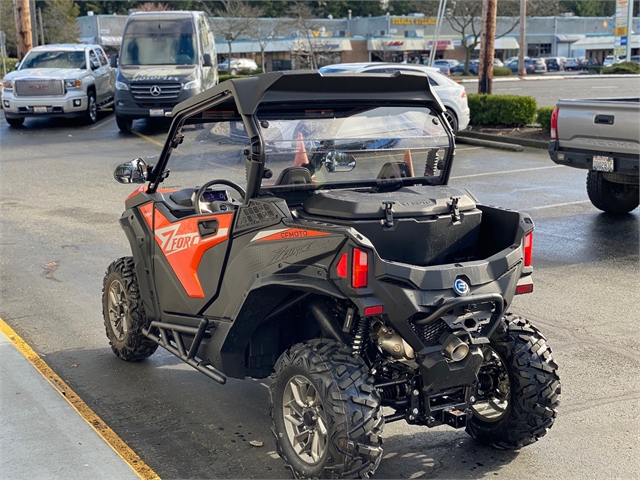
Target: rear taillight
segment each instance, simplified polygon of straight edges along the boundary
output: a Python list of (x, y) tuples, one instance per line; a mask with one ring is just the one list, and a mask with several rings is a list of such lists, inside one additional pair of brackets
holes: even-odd
[(557, 128), (558, 116), (558, 107), (556, 107), (553, 111), (551, 117), (551, 122), (550, 135), (552, 140), (557, 140), (558, 138)]
[(465, 98), (467, 97), (466, 90), (463, 90), (461, 93), (460, 98)]
[(352, 279), (351, 283), (353, 288), (363, 288), (367, 286), (368, 272), (368, 253), (357, 248), (353, 248), (352, 269)]
[(524, 241), (524, 266), (531, 266), (532, 262), (532, 232), (530, 232), (525, 236)]

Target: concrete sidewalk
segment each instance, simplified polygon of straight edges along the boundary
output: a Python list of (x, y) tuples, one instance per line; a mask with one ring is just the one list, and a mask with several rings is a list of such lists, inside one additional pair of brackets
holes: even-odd
[(4, 334), (0, 333), (0, 478), (13, 480), (28, 479), (99, 479), (124, 480), (140, 478), (121, 456), (116, 453), (45, 378), (37, 371)]

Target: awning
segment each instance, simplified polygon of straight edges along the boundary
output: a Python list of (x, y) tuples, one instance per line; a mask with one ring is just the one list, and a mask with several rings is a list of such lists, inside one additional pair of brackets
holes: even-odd
[(101, 35), (99, 38), (99, 44), (105, 46), (120, 46), (122, 40), (122, 36), (115, 36)]
[[(518, 41), (513, 37), (501, 37), (495, 39), (494, 44), (494, 50), (518, 50), (520, 47)], [(480, 50), (480, 44), (478, 44), (474, 50)]]
[(391, 38), (372, 38), (367, 41), (367, 47), (369, 51), (424, 51), (428, 49), (426, 46), (426, 41), (423, 39), (397, 38), (399, 39)]
[[(436, 50), (438, 51), (449, 50), (455, 50), (454, 41), (450, 39), (439, 39), (437, 42)], [(431, 50), (433, 44), (433, 40), (429, 40), (427, 41), (426, 42), (426, 48), (427, 50)]]
[(564, 43), (570, 43), (575, 42), (582, 39), (586, 37), (586, 35), (582, 34), (575, 34), (573, 35), (556, 35), (556, 38), (557, 42)]
[[(268, 43), (265, 48), (265, 52), (290, 52), (309, 51), (309, 40), (300, 38), (294, 38), (290, 39), (283, 39), (273, 40)], [(311, 40), (315, 51), (330, 51), (334, 52), (345, 51), (352, 51), (351, 40), (340, 38), (330, 38), (315, 38)], [(241, 54), (260, 53), (261, 51), (259, 41), (238, 41), (232, 43), (232, 54)], [(229, 51), (229, 47), (227, 42), (216, 42), (216, 50), (218, 54), (228, 55)]]
[[(571, 45), (571, 50), (613, 50), (615, 37), (612, 35), (608, 36), (603, 36), (587, 37), (577, 41)], [(632, 35), (630, 44), (631, 48), (640, 48), (640, 35)]]

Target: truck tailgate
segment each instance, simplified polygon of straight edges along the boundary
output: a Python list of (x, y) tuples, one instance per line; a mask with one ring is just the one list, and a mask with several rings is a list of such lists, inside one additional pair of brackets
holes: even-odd
[(557, 125), (559, 145), (560, 149), (599, 151), (603, 154), (614, 153), (625, 155), (636, 156), (640, 153), (640, 99), (616, 99), (562, 100), (558, 101), (558, 121)]

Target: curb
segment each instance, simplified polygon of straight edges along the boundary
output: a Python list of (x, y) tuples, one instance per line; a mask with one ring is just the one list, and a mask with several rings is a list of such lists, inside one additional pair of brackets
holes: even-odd
[[(585, 74), (563, 75), (542, 75), (532, 74), (522, 77), (517, 76), (499, 77), (494, 77), (493, 82), (504, 82), (527, 81), (561, 80), (595, 79), (626, 78), (640, 78), (640, 74)], [(479, 80), (476, 78), (471, 79), (462, 79), (456, 82), (458, 83), (475, 83)]]
[[(523, 138), (514, 138), (469, 131), (460, 131), (457, 135), (456, 140), (460, 143), (464, 143), (469, 140), (505, 144), (520, 147), (520, 150), (515, 151), (522, 151), (522, 146), (544, 149), (548, 149), (549, 142), (540, 140), (535, 140)], [(503, 147), (494, 147), (498, 149)]]
[(466, 144), (498, 149), (514, 151), (518, 152), (523, 151), (523, 147), (520, 145), (511, 143), (482, 139), (461, 136), (459, 132), (456, 138), (456, 143), (461, 144)]

